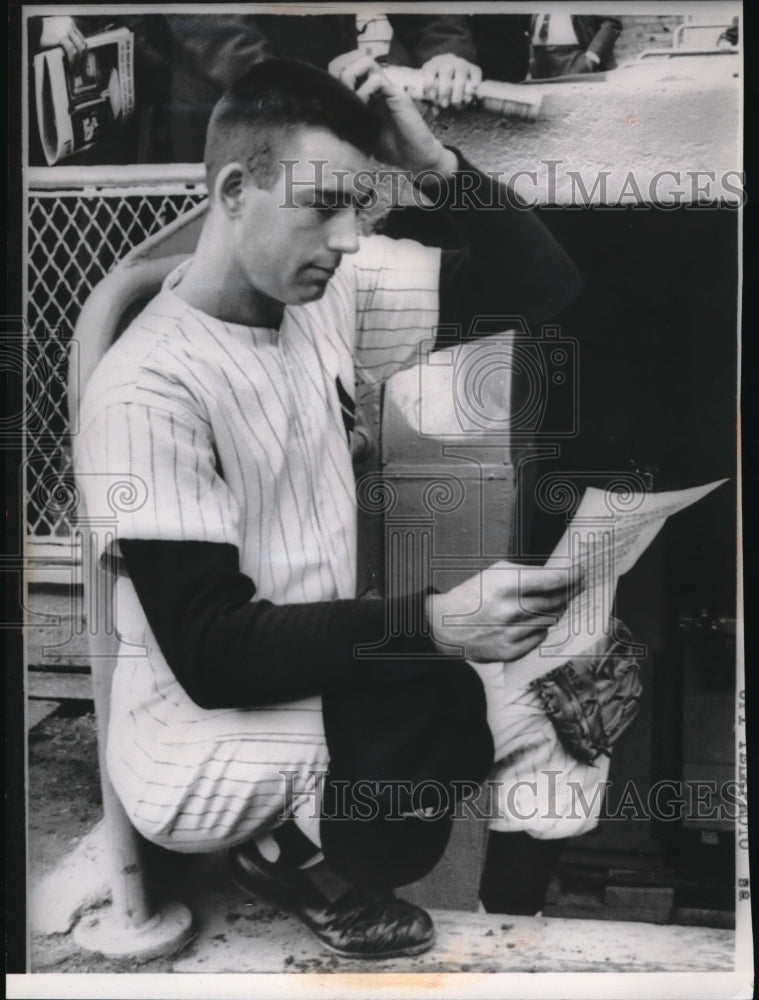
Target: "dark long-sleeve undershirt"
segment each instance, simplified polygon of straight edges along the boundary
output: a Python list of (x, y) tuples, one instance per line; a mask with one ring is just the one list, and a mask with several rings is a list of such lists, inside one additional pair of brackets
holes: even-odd
[[(201, 708), (244, 707), (290, 701), (336, 690), (374, 685), (434, 669), (441, 656), (424, 632), (423, 593), (391, 603), (379, 599), (343, 600), (277, 606), (266, 600), (254, 600), (256, 589), (252, 579), (240, 572), (238, 548), (224, 543), (123, 539), (119, 542), (132, 582), (163, 654), (184, 689)], [(410, 635), (389, 637), (389, 616), (396, 622), (417, 622)], [(370, 657), (357, 655), (359, 646), (377, 646)]]
[[(396, 600), (395, 606), (384, 600), (346, 600), (279, 606), (256, 598), (255, 583), (240, 571), (238, 550), (232, 544), (124, 539), (119, 543), (132, 583), (163, 654), (184, 690), (200, 707), (247, 707), (293, 700), (355, 686), (361, 688), (436, 669), (442, 658), (429, 635), (422, 594)], [(491, 209), (454, 208), (463, 203), (455, 184), (450, 185), (446, 202), (437, 199), (467, 249), (443, 251), (440, 281), (440, 324), (446, 328), (443, 344), (466, 338), (473, 316), (510, 317), (521, 314), (528, 322), (548, 318), (573, 299), (579, 288), (578, 276), (566, 255), (534, 214), (497, 191), (497, 182), (473, 168), (458, 154), (461, 165), (457, 180), (466, 173), (472, 175), (466, 185), (475, 203), (497, 205)], [(357, 647), (379, 645), (380, 658), (357, 656)], [(415, 622), (415, 626), (390, 636), (389, 621)], [(506, 327), (496, 319), (483, 333)]]
[(516, 195), (515, 190), (470, 164), (458, 149), (459, 168), (452, 180), (442, 184), (433, 177), (423, 190), (436, 209), (416, 207), (392, 211), (385, 229), (389, 236), (414, 238), (426, 244), (442, 246), (439, 311), (443, 342), (448, 344), (467, 338), (473, 318), (488, 317), (494, 321), (477, 331), (481, 335), (507, 329), (503, 321), (519, 317), (530, 327), (553, 317), (577, 297), (581, 287), (580, 277), (572, 262), (538, 216)]

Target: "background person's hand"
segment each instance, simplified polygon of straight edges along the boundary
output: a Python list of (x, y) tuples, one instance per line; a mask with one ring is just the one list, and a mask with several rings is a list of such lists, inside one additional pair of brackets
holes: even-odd
[(343, 73), (347, 70), (355, 63), (359, 61), (363, 61), (368, 58), (365, 52), (360, 49), (356, 49), (345, 52), (335, 58), (328, 64), (328, 72), (340, 80)]
[(483, 78), (480, 67), (450, 53), (435, 56), (428, 60), (422, 68), (425, 98), (444, 108), (451, 106), (458, 108), (469, 104), (473, 98), (475, 90)]
[(450, 176), (458, 167), (457, 156), (451, 151), (446, 149), (432, 133), (411, 99), (400, 87), (394, 84), (378, 64), (369, 56), (355, 57), (355, 53), (346, 53), (331, 62), (329, 71), (345, 85), (355, 92), (359, 98), (374, 105), (385, 124), (377, 145), (377, 155), (385, 163), (417, 173), (425, 171), (436, 171)]
[(593, 73), (597, 71), (599, 67), (599, 62), (598, 57), (591, 53), (585, 51), (584, 56), (584, 62), (583, 64), (585, 71)]
[(87, 45), (86, 40), (71, 16), (58, 15), (42, 17), (42, 28), (40, 38), (40, 48), (47, 49), (62, 46), (69, 61), (73, 63), (77, 57), (82, 55), (86, 51)]
[(566, 609), (569, 599), (580, 587), (581, 579), (578, 571), (527, 567), (501, 560), (444, 594), (432, 595), (427, 598), (427, 612), (433, 639), (442, 651), (451, 652), (451, 647), (461, 647), (465, 658), (478, 662), (511, 661), (521, 658), (542, 642), (551, 626), (556, 623)]

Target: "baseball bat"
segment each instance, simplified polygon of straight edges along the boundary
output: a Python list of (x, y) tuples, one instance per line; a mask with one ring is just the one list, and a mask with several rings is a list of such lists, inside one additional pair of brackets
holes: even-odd
[[(487, 110), (503, 116), (532, 120), (537, 118), (542, 99), (541, 94), (532, 92), (532, 88), (526, 88), (520, 85), (501, 81), (483, 80), (473, 90), (474, 100)], [(395, 84), (401, 87), (415, 100), (424, 100), (423, 85), (423, 76), (421, 70), (402, 66), (384, 66), (384, 70)]]

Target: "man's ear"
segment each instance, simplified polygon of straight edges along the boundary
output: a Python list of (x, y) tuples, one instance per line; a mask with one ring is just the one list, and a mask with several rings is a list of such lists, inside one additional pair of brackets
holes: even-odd
[(217, 201), (223, 208), (228, 217), (233, 218), (240, 214), (244, 198), (246, 172), (240, 164), (235, 161), (224, 166), (218, 173), (215, 184), (214, 193)]

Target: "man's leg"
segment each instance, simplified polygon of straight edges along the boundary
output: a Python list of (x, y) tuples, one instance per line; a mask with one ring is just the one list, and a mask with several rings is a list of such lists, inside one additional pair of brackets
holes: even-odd
[[(431, 946), (435, 929), (425, 911), (395, 897), (392, 888), (417, 880), (433, 868), (448, 842), (456, 781), (482, 780), (492, 764), (493, 743), (486, 719), (486, 702), (481, 681), (468, 664), (448, 661), (411, 669), (395, 663), (364, 669), (362, 688), (324, 695), (322, 707), (330, 759), (329, 771), (321, 789), (321, 842), (328, 865), (355, 888), (325, 907), (311, 904), (308, 891), (299, 894), (307, 903), (296, 912), (329, 948), (349, 957), (383, 957), (417, 954)], [(260, 885), (277, 871), (249, 853), (237, 860), (237, 872), (246, 871)], [(300, 806), (293, 794), (294, 814), (303, 829), (303, 820), (312, 818)], [(288, 883), (298, 895), (297, 883), (288, 877)]]
[[(351, 889), (337, 899), (328, 898), (310, 875), (297, 867), (311, 852), (301, 833), (301, 857), (292, 858), (292, 838), (280, 839), (281, 857), (268, 862), (255, 843), (297, 813), (299, 825), (318, 837), (320, 784), (329, 763), (319, 699), (255, 710), (220, 712), (215, 716), (217, 733), (204, 729), (205, 739), (195, 737), (192, 728), (181, 734), (182, 742), (164, 742), (145, 751), (143, 744), (129, 738), (128, 726), (120, 726), (120, 738), (109, 740), (109, 772), (134, 825), (151, 841), (171, 850), (189, 853), (230, 849), (231, 877), (241, 888), (297, 916), (324, 946), (344, 956), (374, 959), (417, 954), (427, 950), (434, 942), (434, 925), (425, 911), (386, 892), (380, 894)], [(176, 741), (177, 732), (167, 737)]]
[(439, 861), (449, 840), (452, 812), (462, 787), (485, 779), (493, 760), (493, 741), (487, 722), (487, 705), (482, 683), (474, 670), (463, 661), (435, 661), (434, 669), (419, 671), (417, 675), (325, 697), (323, 701), (331, 761), (329, 777), (325, 785), (324, 813), (321, 830), (325, 856), (342, 876), (354, 883), (376, 888), (408, 884), (425, 876)]
[(485, 861), (480, 886), (480, 899), (487, 912), (534, 915), (543, 908), (546, 892), (567, 839), (539, 840), (524, 832), (509, 833), (490, 830)]
[(490, 823), (490, 836), (480, 888), (481, 900), (489, 912), (534, 913), (542, 908), (545, 893), (566, 840), (590, 831), (597, 825), (608, 775), (609, 760), (602, 756), (593, 766), (578, 761), (564, 750), (536, 694), (526, 689), (512, 690), (508, 684), (508, 665), (484, 664), (477, 667), (488, 697), (488, 718), (494, 737), (496, 763), (489, 780), (493, 797), (494, 817)]
[(197, 853), (234, 847), (274, 828), (295, 811), (301, 828), (318, 846), (319, 787), (329, 763), (320, 700), (315, 698), (288, 705), (218, 713), (216, 726), (210, 716), (200, 740), (189, 726), (180, 741), (174, 732), (147, 751), (142, 739), (133, 738), (123, 721), (109, 741), (108, 763), (110, 776), (133, 824), (149, 840), (176, 852)]

